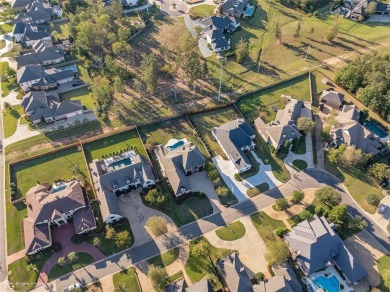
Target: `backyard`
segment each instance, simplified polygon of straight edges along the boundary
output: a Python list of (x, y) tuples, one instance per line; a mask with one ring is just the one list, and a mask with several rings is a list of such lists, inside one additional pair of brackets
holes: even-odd
[(125, 291), (140, 292), (141, 290), (138, 283), (136, 271), (134, 267), (130, 267), (130, 268), (114, 274), (113, 277), (113, 282), (115, 289), (117, 289), (121, 291)]
[(93, 98), (92, 94), (89, 90), (88, 87), (84, 87), (79, 89), (74, 90), (64, 93), (60, 94), (60, 97), (62, 101), (69, 100), (80, 100), (85, 107), (90, 110), (95, 109), (96, 107), (94, 103), (95, 101)]
[(59, 23), (52, 23), (47, 26), (49, 26), (49, 30), (52, 34), (54, 38), (58, 41), (59, 40), (64, 40), (69, 38), (69, 23), (67, 22), (61, 22)]

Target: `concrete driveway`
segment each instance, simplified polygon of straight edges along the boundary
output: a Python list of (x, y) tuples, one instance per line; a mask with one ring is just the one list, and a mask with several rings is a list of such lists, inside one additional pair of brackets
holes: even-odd
[(381, 200), (381, 204), (384, 204), (388, 206), (383, 213), (376, 212), (376, 213), (370, 215), (375, 222), (384, 230), (387, 230), (387, 225), (389, 224), (390, 220), (390, 196), (386, 196)]
[[(189, 9), (188, 5), (184, 2), (183, 1), (167, 0), (162, 0), (161, 2), (160, 9), (165, 13), (170, 16), (181, 16), (185, 14), (188, 10)], [(175, 4), (175, 7), (172, 5)]]
[(376, 262), (380, 258), (388, 252), (384, 248), (370, 233), (364, 230), (359, 233), (345, 240), (344, 242), (349, 250), (359, 261), (367, 271), (369, 280), (372, 286), (378, 286), (381, 280)]

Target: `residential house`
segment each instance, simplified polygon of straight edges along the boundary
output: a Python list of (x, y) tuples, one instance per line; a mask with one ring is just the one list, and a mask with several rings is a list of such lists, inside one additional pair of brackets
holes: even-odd
[(55, 68), (48, 69), (44, 69), (41, 65), (27, 65), (29, 66), (24, 66), (17, 71), (17, 83), (21, 86), (22, 90), (26, 92), (32, 90), (47, 90), (51, 88), (55, 88), (62, 84), (72, 81), (74, 78), (74, 72), (70, 69), (63, 70)]
[(228, 0), (220, 4), (222, 10), (222, 14), (226, 16), (236, 17), (239, 18), (243, 16), (249, 4), (249, 0)]
[(296, 124), (299, 117), (312, 118), (312, 113), (310, 108), (310, 104), (306, 104), (302, 101), (290, 97), (287, 99), (287, 103), (284, 109), (280, 109), (277, 111), (275, 120), (272, 122), (267, 124), (259, 117), (255, 119), (254, 124), (256, 129), (265, 142), (271, 145), (276, 149), (278, 149), (287, 141), (292, 142), (293, 140), (302, 137)]
[(376, 155), (380, 154), (384, 147), (381, 143), (380, 138), (375, 135), (359, 123), (359, 111), (357, 107), (353, 105), (345, 105), (342, 109), (341, 113), (336, 117), (337, 124), (332, 127), (330, 131), (330, 135), (332, 139), (331, 146), (337, 147), (343, 144), (354, 146), (358, 149), (361, 149), (364, 153)]
[(287, 280), (284, 276), (277, 275), (272, 277), (266, 281), (260, 282), (260, 284), (254, 285), (253, 288), (254, 292), (296, 292), (298, 291), (294, 291)]
[(191, 142), (186, 142), (181, 146), (175, 149), (174, 149), (161, 145), (154, 147), (154, 151), (159, 162), (164, 176), (167, 177), (170, 184), (174, 192), (176, 198), (189, 194), (192, 192), (190, 184), (187, 177), (192, 174), (204, 170), (205, 164), (205, 159), (198, 147)]
[(243, 119), (238, 119), (226, 123), (212, 129), (212, 133), (214, 137), (217, 141), (226, 155), (232, 162), (237, 170), (238, 173), (242, 173), (249, 170), (252, 166), (248, 158), (243, 151), (252, 151), (255, 147), (255, 143), (252, 141), (255, 137), (255, 132), (248, 123), (248, 122)]
[(26, 24), (22, 22), (15, 24), (14, 28), (13, 29), (12, 35), (15, 41), (15, 42), (20, 43), (24, 46), (26, 47), (30, 47), (36, 42), (40, 40), (51, 40), (51, 34), (47, 31), (45, 27), (40, 25), (34, 25)]
[(316, 215), (311, 218), (300, 223), (296, 226), (284, 237), (294, 258), (302, 270), (307, 276), (311, 274), (324, 269), (332, 265), (336, 265), (343, 273), (346, 278), (351, 284), (355, 284), (367, 276), (366, 270), (362, 267), (360, 263), (350, 252), (344, 244), (340, 237), (335, 233), (333, 224), (329, 224), (325, 218)]
[(230, 40), (225, 37), (225, 33), (231, 33), (235, 31), (238, 26), (240, 26), (240, 20), (233, 17), (221, 16), (211, 16), (201, 20), (200, 24), (203, 28), (203, 36), (206, 38), (207, 42), (211, 47), (214, 52), (219, 52), (231, 49), (230, 48)]
[(202, 280), (185, 289), (185, 292), (214, 292), (211, 283), (209, 279), (202, 279)]
[(253, 291), (252, 284), (244, 266), (241, 262), (239, 258), (238, 253), (234, 253), (226, 257), (217, 261), (217, 265), (221, 279), (224, 285), (228, 290), (230, 292), (249, 292)]
[(118, 156), (107, 158), (108, 159), (94, 160), (90, 165), (90, 167), (94, 183), (96, 194), (100, 204), (101, 214), (104, 221), (109, 224), (114, 222), (122, 218), (117, 197), (125, 192), (134, 190), (140, 187), (145, 188), (149, 188), (155, 185), (155, 177), (151, 166), (145, 156), (137, 154), (133, 151), (130, 151)]
[(321, 99), (319, 100), (327, 105), (337, 109), (341, 107), (344, 99), (344, 94), (338, 92), (332, 89), (326, 89), (328, 90), (323, 90), (320, 98)]
[(18, 68), (29, 65), (46, 65), (57, 64), (65, 61), (65, 51), (57, 46), (53, 46), (51, 40), (49, 41), (39, 41), (33, 44), (34, 53), (32, 52), (15, 57), (17, 64)]
[(26, 6), (34, 1), (32, 0), (11, 0), (11, 7), (14, 11), (15, 10), (21, 11), (26, 10)]
[(73, 222), (76, 234), (83, 234), (96, 228), (95, 217), (91, 208), (89, 205), (86, 193), (80, 183), (74, 180), (69, 183), (63, 183), (59, 186), (52, 188), (47, 185), (42, 185), (38, 184), (30, 189), (26, 194), (27, 218), (23, 219), (23, 232), (26, 254), (31, 255), (35, 254), (51, 246), (52, 244), (51, 230), (54, 226), (59, 227), (68, 223), (73, 217)]
[(139, 2), (138, 0), (122, 0), (122, 5), (125, 7), (137, 6)]
[(185, 278), (183, 278), (179, 280), (171, 283), (166, 286), (165, 288), (165, 292), (185, 292), (185, 289), (186, 283), (184, 279)]
[[(369, 3), (373, 2), (373, 0), (350, 0), (352, 1), (347, 1), (351, 9), (351, 18), (357, 20), (364, 20), (367, 16), (367, 10)], [(390, 14), (390, 4), (375, 1), (376, 3), (376, 8), (374, 14), (376, 15), (385, 16), (389, 16)]]
[(13, 20), (14, 24), (22, 22), (28, 24), (38, 24), (45, 23), (50, 20), (54, 14), (54, 11), (50, 4), (38, 1), (33, 1), (35, 2), (28, 3), (26, 6), (26, 11), (22, 12), (19, 13)]
[(21, 105), (30, 121), (35, 124), (38, 124), (42, 122), (50, 123), (55, 122), (62, 120), (67, 119), (74, 116), (83, 114), (83, 106), (80, 100), (73, 100), (60, 102), (58, 93), (47, 93), (43, 91), (31, 91), (24, 96)]

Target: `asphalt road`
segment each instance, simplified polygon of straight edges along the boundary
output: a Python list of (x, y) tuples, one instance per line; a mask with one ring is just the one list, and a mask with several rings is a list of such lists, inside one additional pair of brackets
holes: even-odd
[(213, 214), (200, 220), (191, 223), (157, 238), (142, 245), (130, 249), (83, 268), (73, 273), (64, 276), (56, 280), (54, 291), (63, 291), (68, 287), (78, 281), (84, 285), (92, 282), (109, 274), (118, 272), (123, 269), (147, 259), (155, 256), (165, 251), (181, 245), (186, 242), (199, 237), (208, 232), (237, 220), (245, 216), (250, 215), (274, 203), (275, 200), (283, 196), (290, 196), (293, 190), (297, 189), (316, 188), (326, 185), (333, 186), (343, 193), (343, 197), (348, 196), (345, 192), (343, 187), (337, 179), (328, 173), (313, 169), (307, 171), (307, 173), (302, 172), (297, 174), (287, 183), (276, 189), (270, 190), (264, 194), (242, 202), (225, 210), (220, 213)]

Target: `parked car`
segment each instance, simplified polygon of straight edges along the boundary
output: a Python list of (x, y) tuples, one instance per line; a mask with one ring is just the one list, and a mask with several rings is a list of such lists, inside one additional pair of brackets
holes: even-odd
[(382, 204), (380, 204), (379, 208), (379, 212), (382, 213), (386, 210), (387, 206), (388, 205)]
[(77, 80), (73, 82), (72, 85), (73, 87), (78, 86), (83, 84), (85, 83), (81, 80)]

